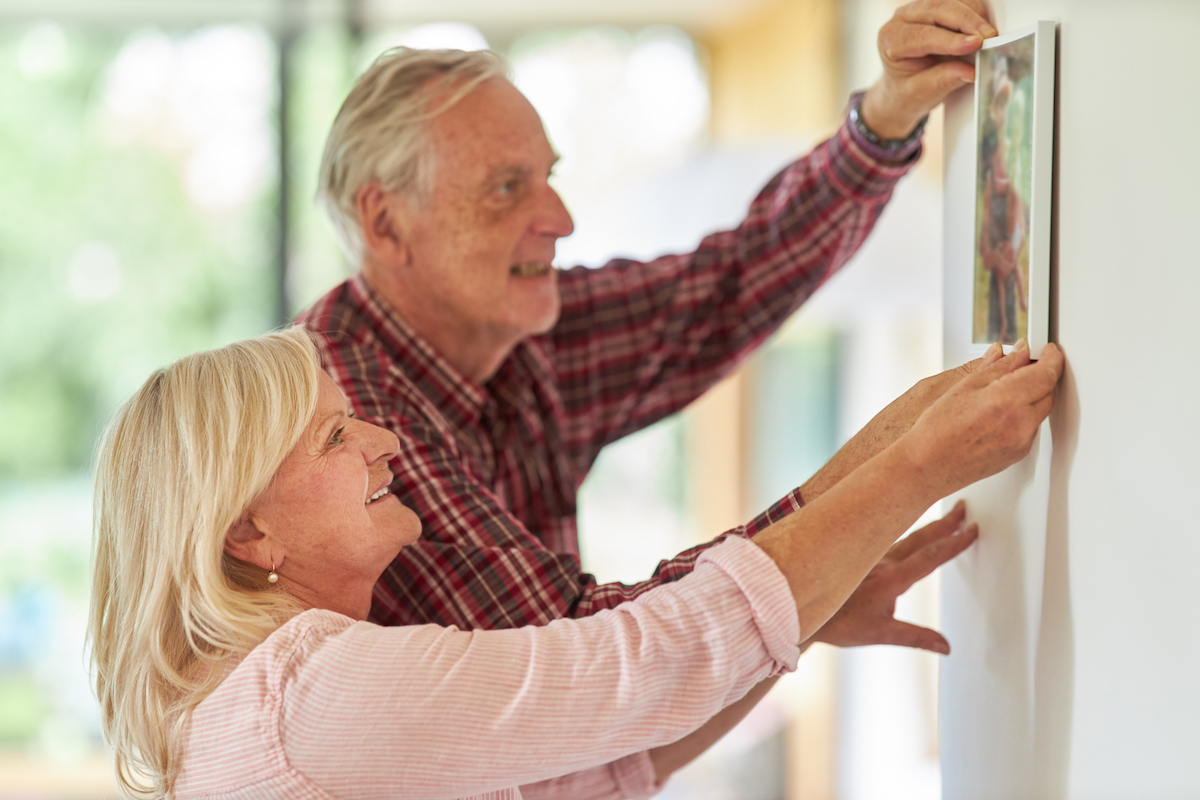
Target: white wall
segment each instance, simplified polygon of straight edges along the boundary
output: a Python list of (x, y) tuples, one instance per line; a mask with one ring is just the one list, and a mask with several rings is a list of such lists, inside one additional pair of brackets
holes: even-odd
[[(1043, 18), (1060, 22), (1054, 254), (1057, 272), (1057, 336), (1069, 359), (1060, 399), (1029, 460), (964, 492), (981, 527), (982, 542), (945, 572), (942, 619), (957, 652), (943, 665), (941, 726), (944, 795), (948, 800), (990, 798), (1200, 798), (1200, 521), (1193, 499), (1200, 488), (1200, 369), (1196, 365), (1200, 311), (1200, 115), (1200, 3), (1193, 0), (1042, 0), (996, 0), (997, 27), (1008, 32)], [(970, 92), (950, 103), (946, 113), (945, 276), (945, 351), (947, 365), (963, 361), (972, 237)]]

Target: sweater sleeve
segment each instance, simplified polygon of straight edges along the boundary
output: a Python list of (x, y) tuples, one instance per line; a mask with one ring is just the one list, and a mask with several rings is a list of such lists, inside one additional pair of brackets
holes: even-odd
[(520, 787), (523, 800), (561, 800), (566, 797), (572, 800), (644, 800), (656, 794), (663, 788), (657, 781), (654, 768), (648, 753), (644, 751), (617, 760), (611, 763)]
[(561, 273), (562, 315), (549, 335), (570, 433), (567, 444), (584, 470), (603, 446), (686, 406), (737, 366), (857, 252), (876, 223), (896, 184), (920, 155), (916, 144), (898, 161), (881, 161), (846, 119), (835, 135), (781, 171), (757, 194), (738, 228), (708, 235), (694, 252), (664, 256), (648, 262), (619, 258), (597, 269), (575, 268)]
[[(559, 620), (539, 628), (468, 632), (434, 626), (384, 628), (319, 611), (307, 612), (307, 629), (287, 646), (286, 658), (277, 658), (278, 678), (267, 682), (278, 699), (279, 736), (288, 763), (323, 790), (343, 798), (390, 796), (452, 798), (594, 771), (567, 779), (583, 783), (596, 779), (596, 768), (683, 737), (765, 678), (796, 668), (800, 637), (793, 597), (774, 563), (751, 542), (735, 537), (703, 554), (694, 575), (654, 591), (632, 602), (583, 620)], [(622, 779), (609, 769), (609, 781)]]

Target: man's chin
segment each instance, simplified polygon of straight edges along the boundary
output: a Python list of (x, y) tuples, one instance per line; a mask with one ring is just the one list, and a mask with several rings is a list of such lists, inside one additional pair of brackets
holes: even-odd
[(552, 313), (547, 314), (542, 320), (541, 324), (534, 327), (531, 333), (534, 336), (545, 334), (555, 327), (560, 317), (560, 306), (556, 303)]
[(544, 334), (551, 330), (557, 323), (560, 316), (561, 306), (556, 295), (552, 304), (547, 307), (541, 309), (536, 313), (531, 312), (526, 318), (529, 322), (528, 330), (530, 336), (536, 336)]
[(515, 277), (510, 281), (507, 307), (503, 313), (512, 325), (526, 336), (536, 336), (545, 333), (554, 327), (560, 316), (561, 302), (557, 280), (557, 270), (552, 268), (545, 275)]

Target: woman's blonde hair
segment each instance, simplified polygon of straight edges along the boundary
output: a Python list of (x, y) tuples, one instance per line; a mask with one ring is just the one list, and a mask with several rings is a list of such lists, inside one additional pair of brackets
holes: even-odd
[(101, 439), (97, 463), (94, 508), (93, 573), (89, 636), (94, 677), (105, 736), (115, 751), (117, 777), (122, 791), (133, 797), (170, 795), (179, 770), (183, 737), (192, 709), (219, 685), (229, 658), (244, 656), (298, 610), (288, 596), (267, 583), (265, 570), (228, 556), (223, 549), (226, 532), (266, 488), (316, 411), (320, 367), (314, 344), (305, 330), (294, 328), (184, 358), (157, 372), (117, 412)]

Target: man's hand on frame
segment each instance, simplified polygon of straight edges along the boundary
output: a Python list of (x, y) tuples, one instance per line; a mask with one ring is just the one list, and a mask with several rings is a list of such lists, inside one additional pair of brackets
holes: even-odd
[(944, 100), (949, 93), (974, 80), (973, 54), (981, 48), (984, 39), (996, 36), (998, 32), (991, 22), (982, 0), (916, 0), (901, 7), (879, 32), (878, 47), (883, 66), (883, 76), (866, 92), (862, 102), (863, 121), (872, 132), (885, 139), (903, 139), (913, 131), (921, 119)]

